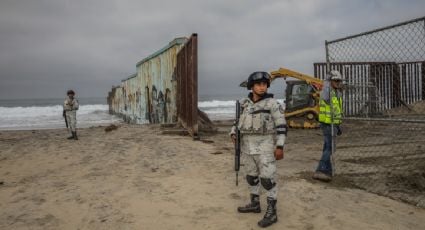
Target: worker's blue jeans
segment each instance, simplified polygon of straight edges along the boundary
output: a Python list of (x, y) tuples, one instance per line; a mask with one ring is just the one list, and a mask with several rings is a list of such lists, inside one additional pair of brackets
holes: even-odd
[[(324, 142), (322, 156), (320, 160), (319, 164), (316, 170), (324, 173), (330, 176), (332, 176), (332, 164), (331, 160), (332, 148), (332, 129), (330, 124), (327, 124), (321, 123), (321, 127), (323, 134), (324, 138)], [(334, 124), (334, 138), (337, 134), (338, 126)], [(334, 145), (335, 147), (335, 142)]]

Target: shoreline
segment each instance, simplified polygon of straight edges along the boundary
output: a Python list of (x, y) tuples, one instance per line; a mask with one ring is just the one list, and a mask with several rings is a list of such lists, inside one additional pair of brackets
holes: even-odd
[[(64, 127), (60, 128), (56, 127), (47, 127), (45, 128), (26, 129), (4, 129), (0, 128), (0, 134), (1, 132), (18, 131), (36, 131), (53, 130), (65, 130), (69, 128)], [(104, 123), (96, 125), (92, 125), (80, 127), (77, 126), (76, 130), (82, 130), (86, 129), (102, 127), (106, 127), (112, 125), (117, 125), (126, 124), (122, 121), (118, 122), (114, 122)]]

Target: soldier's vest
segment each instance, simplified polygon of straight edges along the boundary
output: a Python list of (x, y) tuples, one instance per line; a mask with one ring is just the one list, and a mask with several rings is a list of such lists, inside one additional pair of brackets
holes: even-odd
[(334, 90), (332, 90), (331, 93), (331, 100), (333, 112), (333, 119), (332, 117), (332, 113), (330, 104), (328, 104), (323, 100), (321, 99), (319, 103), (320, 108), (319, 113), (319, 122), (321, 122), (327, 124), (341, 124), (342, 116), (342, 97), (338, 98), (335, 94)]
[(73, 99), (71, 102), (70, 102), (67, 98), (64, 103), (64, 110), (68, 111), (77, 110), (78, 108), (78, 106), (71, 106), (70, 103), (72, 102), (74, 105), (79, 103), (78, 102), (78, 100), (76, 104), (75, 102), (76, 102), (76, 99)]
[(243, 134), (259, 134), (263, 135), (268, 134), (272, 134), (276, 133), (274, 129), (274, 122), (271, 113), (272, 105), (277, 102), (272, 98), (267, 98), (255, 103), (247, 99), (241, 100), (241, 107), (242, 113), (240, 117), (238, 127), (242, 135)]

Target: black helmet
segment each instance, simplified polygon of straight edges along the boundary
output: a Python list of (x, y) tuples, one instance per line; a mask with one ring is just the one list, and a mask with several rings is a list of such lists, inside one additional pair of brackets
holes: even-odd
[(267, 84), (267, 88), (271, 87), (270, 86), (270, 76), (267, 72), (257, 71), (259, 72), (254, 72), (251, 74), (250, 75), (247, 81), (247, 89), (250, 90), (251, 90), (252, 86), (256, 83), (262, 82), (266, 82)]
[(75, 92), (72, 90), (68, 90), (67, 93), (67, 95), (71, 95), (69, 94), (75, 95)]

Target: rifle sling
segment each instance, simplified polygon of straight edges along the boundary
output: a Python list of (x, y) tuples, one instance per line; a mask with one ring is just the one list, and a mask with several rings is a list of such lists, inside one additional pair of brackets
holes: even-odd
[(263, 110), (258, 110), (251, 112), (251, 114), (266, 113), (270, 114), (272, 112), (269, 110), (261, 109)]

